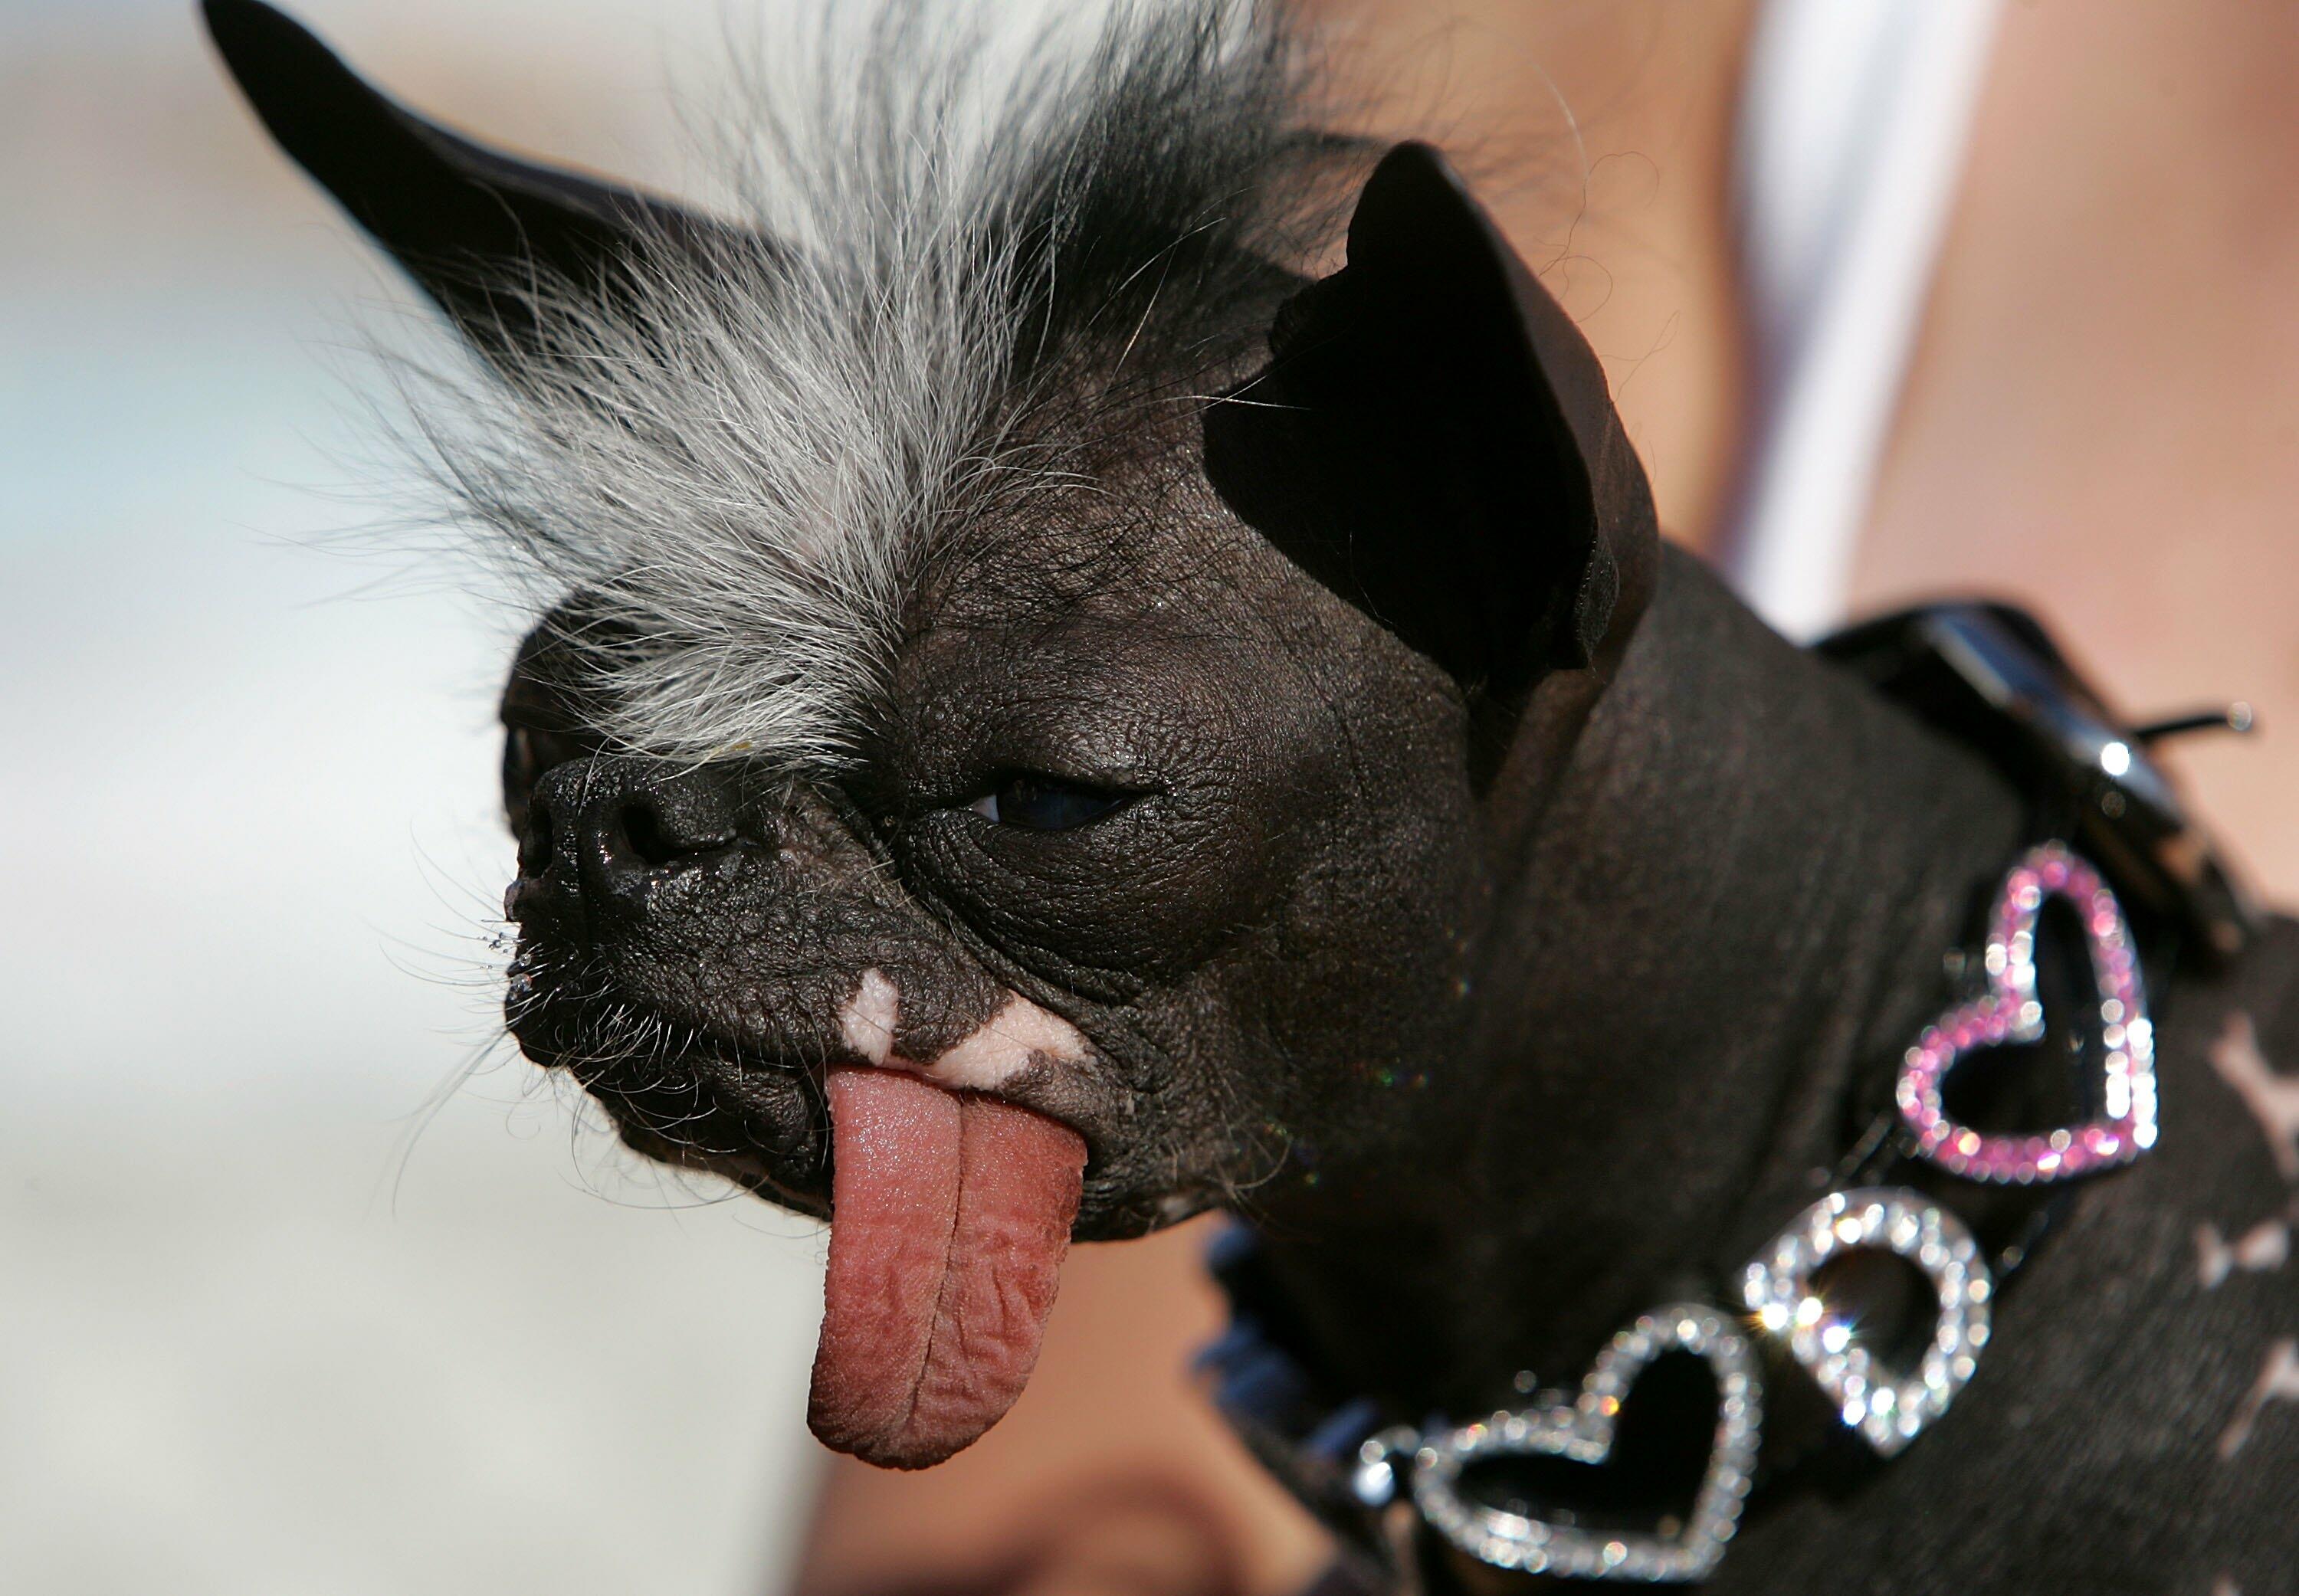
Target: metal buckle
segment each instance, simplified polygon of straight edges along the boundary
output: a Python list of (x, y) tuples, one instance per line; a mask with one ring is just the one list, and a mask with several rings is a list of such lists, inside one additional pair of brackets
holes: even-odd
[(2258, 914), (2203, 829), (2191, 819), (2171, 776), (2148, 752), (2154, 740), (2205, 729), (2250, 730), (2251, 715), (2246, 705), (2133, 725), (2113, 713), (2032, 616), (2003, 604), (1947, 602), (1875, 619), (1820, 641), (1813, 651), (1848, 668), (1933, 727), (1980, 753), (2042, 807), (2042, 834), (2059, 833), (2104, 867), (2133, 907), (2169, 924), (2219, 961), (2238, 955), (2258, 930)]

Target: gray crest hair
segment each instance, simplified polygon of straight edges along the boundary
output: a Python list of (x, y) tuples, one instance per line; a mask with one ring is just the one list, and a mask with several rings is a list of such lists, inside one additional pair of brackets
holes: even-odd
[(510, 285), (536, 329), (416, 394), (413, 438), (459, 514), (543, 596), (597, 691), (585, 694), (608, 744), (692, 760), (734, 756), (831, 766), (851, 757), (901, 641), (905, 603), (934, 560), (1031, 489), (1075, 477), (1150, 405), (1196, 401), (1207, 377), (1252, 354), (1298, 269), (1336, 232), (1355, 148), (1314, 124), (1302, 46), (1263, 0), (1119, 0), (1095, 26), (1045, 18), (1017, 39), (895, 0), (847, 45), (822, 45), (815, 93), (796, 108), (753, 104), (748, 126), (718, 136), (741, 197), (739, 227), (635, 232), (606, 290), (534, 277)]

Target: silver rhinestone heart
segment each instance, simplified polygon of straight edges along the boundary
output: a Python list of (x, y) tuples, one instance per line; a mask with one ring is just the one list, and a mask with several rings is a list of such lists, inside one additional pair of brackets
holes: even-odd
[[(1955, 1216), (1903, 1188), (1866, 1188), (1830, 1194), (1801, 1213), (1745, 1271), (1744, 1299), (1762, 1330), (1785, 1341), (1791, 1353), (1836, 1403), (1842, 1418), (1881, 1456), (1894, 1456), (1943, 1412), (1970, 1377), (1988, 1336), (1993, 1281), (1969, 1229)], [(1831, 1318), (1811, 1278), (1830, 1257), (1857, 1250), (1887, 1250), (1912, 1262), (1928, 1277), (1938, 1294), (1938, 1316), (1916, 1371), (1896, 1377), (1860, 1343), (1855, 1327)]]
[[(1750, 1346), (1730, 1319), (1705, 1304), (1674, 1304), (1643, 1315), (1613, 1339), (1594, 1360), (1576, 1400), (1540, 1410), (1506, 1412), (1425, 1440), (1413, 1459), (1411, 1489), (1419, 1513), (1456, 1547), (1487, 1564), (1531, 1573), (1642, 1582), (1678, 1582), (1702, 1579), (1715, 1567), (1735, 1530), (1751, 1483), (1763, 1416), (1761, 1379)], [(1674, 1534), (1621, 1534), (1556, 1524), (1472, 1501), (1458, 1488), (1463, 1468), (1481, 1458), (1521, 1455), (1558, 1456), (1593, 1465), (1607, 1460), (1621, 1405), (1647, 1363), (1679, 1348), (1706, 1359), (1718, 1382), (1718, 1412), (1708, 1468), (1686, 1525)]]

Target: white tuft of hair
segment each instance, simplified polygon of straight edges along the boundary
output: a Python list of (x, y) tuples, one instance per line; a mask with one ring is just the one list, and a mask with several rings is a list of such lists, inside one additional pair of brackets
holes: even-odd
[(1331, 238), (1335, 186), (1319, 180), (1337, 151), (1303, 116), (1301, 53), (1260, 0), (1117, 0), (1093, 26), (1046, 14), (1017, 38), (909, 0), (889, 0), (859, 34), (822, 30), (815, 93), (795, 109), (749, 104), (741, 126), (712, 130), (741, 202), (735, 225), (638, 237), (606, 290), (536, 278), (510, 285), (536, 330), (412, 391), (415, 439), (429, 473), (553, 616), (597, 690), (585, 696), (609, 745), (681, 759), (751, 757), (795, 767), (838, 765), (854, 757), (901, 642), (905, 607), (936, 559), (969, 537), (1027, 521), (1009, 510), (1031, 487), (1073, 476), (1143, 403), (1171, 402), (1240, 349), (1246, 321), (1266, 315), (1272, 280)]

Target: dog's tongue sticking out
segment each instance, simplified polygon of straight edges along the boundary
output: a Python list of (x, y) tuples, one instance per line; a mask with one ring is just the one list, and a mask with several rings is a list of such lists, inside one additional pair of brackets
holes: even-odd
[(827, 1080), (834, 1139), (833, 1216), (823, 1323), (813, 1377), (809, 1424), (824, 1443), (884, 1467), (923, 1468), (941, 1461), (970, 1443), (1000, 1418), (1019, 1394), (1036, 1360), (1079, 1202), (1086, 1147), (1076, 1132), (1033, 1112), (983, 1097), (953, 1094), (910, 1074), (872, 1068), (834, 1068)]

